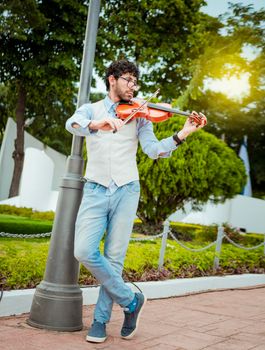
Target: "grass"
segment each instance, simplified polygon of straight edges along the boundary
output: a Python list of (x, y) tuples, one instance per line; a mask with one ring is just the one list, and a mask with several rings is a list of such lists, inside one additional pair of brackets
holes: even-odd
[[(142, 281), (215, 275), (243, 273), (265, 273), (265, 258), (262, 247), (256, 250), (248, 251), (236, 248), (230, 244), (223, 244), (220, 260), (220, 267), (217, 271), (213, 270), (213, 264), (215, 253), (215, 247), (199, 253), (190, 252), (180, 247), (174, 240), (168, 239), (163, 269), (158, 269), (159, 254), (161, 246), (161, 239), (152, 241), (130, 242), (124, 265), (124, 279), (128, 281)], [(0, 285), (7, 290), (12, 289), (33, 288), (43, 279), (50, 242), (49, 238), (28, 239), (16, 238), (0, 238)], [(18, 208), (10, 206), (0, 206), (0, 232), (4, 232), (24, 234), (32, 234), (52, 231), (54, 213), (50, 212), (40, 213), (27, 208)], [(195, 248), (203, 247), (216, 239), (216, 226), (206, 226), (178, 223), (171, 223), (171, 231), (188, 246)], [(229, 235), (232, 239), (245, 246), (253, 246), (259, 244), (264, 238), (260, 235), (250, 234), (242, 236), (230, 229)], [(79, 282), (82, 286), (98, 283), (85, 268), (81, 265)], [(134, 236), (139, 236), (145, 229), (138, 219), (134, 227)], [(104, 247), (101, 243), (101, 252)]]
[(40, 238), (40, 239), (26, 239), (0, 238), (0, 277), (6, 289), (32, 288), (36, 286), (36, 282), (39, 283), (43, 277), (49, 245), (49, 239)]
[[(141, 242), (131, 242), (128, 249), (124, 267), (124, 280), (131, 281), (164, 280), (163, 279), (205, 276), (220, 274), (249, 273), (265, 273), (265, 260), (262, 247), (253, 251), (245, 251), (227, 244), (222, 246), (222, 251), (220, 261), (220, 268), (217, 272), (213, 270), (214, 248), (198, 253), (193, 253), (181, 248), (174, 240), (168, 240), (163, 269), (159, 270), (158, 265), (159, 253), (161, 245), (161, 240)], [(0, 276), (4, 289), (34, 288), (43, 278), (49, 246), (49, 239), (45, 238), (35, 239), (24, 239), (0, 238)], [(79, 283), (82, 285), (88, 285), (97, 283), (88, 271), (82, 266), (80, 272)], [(198, 244), (186, 242), (190, 247), (197, 248), (205, 246), (207, 244)], [(100, 247), (102, 251), (103, 243)]]

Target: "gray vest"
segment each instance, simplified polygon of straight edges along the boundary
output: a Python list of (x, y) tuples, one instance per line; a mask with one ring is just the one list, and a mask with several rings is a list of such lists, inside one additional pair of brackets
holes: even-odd
[[(85, 178), (98, 183), (106, 187), (108, 187), (112, 180), (119, 186), (122, 186), (128, 183), (139, 179), (138, 171), (136, 161), (136, 154), (138, 145), (138, 141), (136, 129), (136, 119), (123, 126), (117, 133), (113, 134), (113, 132), (99, 130), (99, 131), (86, 137), (87, 155), (87, 162)], [(110, 116), (106, 108), (103, 100), (102, 100), (92, 104), (93, 115), (92, 120), (102, 119)]]

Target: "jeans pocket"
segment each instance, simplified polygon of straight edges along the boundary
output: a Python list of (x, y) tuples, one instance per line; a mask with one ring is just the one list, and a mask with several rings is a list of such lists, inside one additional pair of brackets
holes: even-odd
[(87, 182), (84, 187), (85, 191), (89, 193), (92, 193), (93, 192), (98, 188), (99, 184), (94, 182)]
[(131, 182), (127, 184), (126, 183), (126, 188), (129, 193), (139, 193), (140, 191), (140, 185), (139, 181), (135, 181)]

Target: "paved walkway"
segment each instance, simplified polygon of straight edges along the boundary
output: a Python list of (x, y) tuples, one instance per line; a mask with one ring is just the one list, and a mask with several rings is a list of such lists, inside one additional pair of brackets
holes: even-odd
[(85, 342), (87, 329), (91, 322), (92, 306), (84, 307), (84, 330), (77, 332), (61, 332), (49, 331), (30, 327), (25, 323), (28, 313), (21, 316), (0, 318), (0, 350), (79, 350), (92, 349), (121, 350), (125, 349), (140, 350), (144, 349), (179, 350), (197, 350), (201, 349), (214, 350), (246, 350), (250, 349), (265, 350), (265, 285), (255, 289), (232, 290), (200, 294), (181, 297), (148, 301), (142, 316), (138, 333), (131, 341), (124, 340), (119, 337), (119, 333), (123, 318), (122, 310), (117, 305), (114, 309), (112, 320), (107, 328), (109, 336), (105, 343), (97, 345)]

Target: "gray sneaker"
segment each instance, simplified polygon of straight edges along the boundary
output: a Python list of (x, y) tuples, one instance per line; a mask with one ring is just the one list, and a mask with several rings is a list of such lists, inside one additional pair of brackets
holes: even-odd
[(107, 337), (106, 330), (106, 325), (107, 324), (96, 321), (94, 321), (91, 327), (88, 332), (86, 339), (88, 342), (100, 343), (105, 341)]
[(147, 299), (146, 298), (144, 294), (140, 293), (136, 293), (137, 303), (137, 305), (135, 311), (131, 312), (131, 313), (125, 310), (124, 311), (125, 318), (124, 321), (121, 331), (121, 337), (125, 339), (131, 339), (135, 334), (136, 333), (140, 317), (142, 311)]

